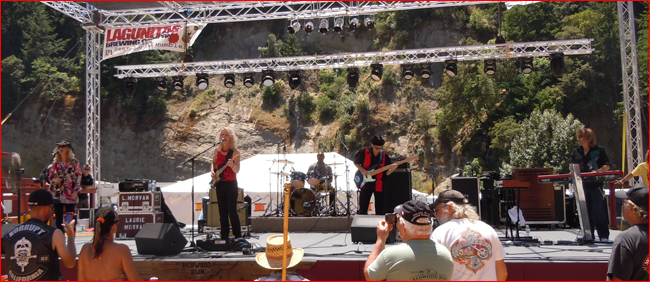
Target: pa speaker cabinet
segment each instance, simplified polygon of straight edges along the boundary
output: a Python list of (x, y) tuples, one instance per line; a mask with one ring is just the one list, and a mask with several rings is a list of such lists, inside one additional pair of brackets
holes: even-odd
[(137, 234), (135, 237), (136, 246), (139, 254), (162, 255), (162, 256), (179, 254), (183, 249), (187, 243), (186, 238), (181, 234), (180, 230), (176, 224), (168, 223), (146, 223), (143, 227)]
[(476, 207), (479, 218), (481, 215), (481, 208), (479, 198), (480, 191), (479, 178), (477, 177), (455, 177), (451, 179), (452, 189), (461, 192), (472, 206)]
[[(355, 215), (351, 225), (351, 238), (352, 242), (357, 243), (359, 242), (372, 244), (376, 243), (377, 239), (377, 228), (378, 222), (385, 219), (385, 215)], [(390, 232), (386, 243), (394, 243), (396, 240), (396, 236), (397, 232), (395, 227), (391, 232)]]
[[(221, 226), (220, 220), (219, 205), (218, 203), (210, 203), (207, 207), (207, 226), (214, 227)], [(239, 219), (241, 226), (249, 225), (247, 221), (250, 216), (248, 213), (249, 209), (247, 207), (247, 203), (243, 202), (237, 202), (237, 211)]]
[[(412, 199), (412, 179), (410, 169), (406, 168), (399, 168), (387, 176), (386, 175), (383, 189), (384, 193), (384, 213), (392, 213), (395, 207), (404, 203)], [(408, 163), (400, 165), (400, 167), (408, 164)]]

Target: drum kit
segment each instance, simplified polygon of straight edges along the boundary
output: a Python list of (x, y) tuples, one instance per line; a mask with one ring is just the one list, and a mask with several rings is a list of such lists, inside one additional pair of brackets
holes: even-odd
[[(309, 171), (306, 173), (294, 170), (293, 165), (287, 173), (287, 165), (292, 165), (296, 163), (288, 160), (269, 160), (271, 161), (284, 164), (281, 172), (270, 172), (271, 175), (276, 175), (278, 182), (277, 187), (284, 187), (285, 182), (290, 184), (290, 216), (300, 216), (304, 217), (319, 216), (346, 216), (350, 214), (349, 210), (344, 202), (336, 197), (339, 192), (345, 194), (348, 202), (351, 199), (349, 193), (343, 190), (337, 190), (337, 177), (342, 175), (323, 176), (316, 170)], [(271, 212), (272, 204), (268, 205), (264, 216), (281, 215), (283, 210), (284, 202), (284, 197), (276, 197), (276, 209)], [(325, 165), (332, 167), (342, 165), (345, 163), (333, 163)], [(278, 191), (277, 195), (281, 195), (283, 191)], [(269, 181), (269, 187), (271, 187), (271, 178)]]

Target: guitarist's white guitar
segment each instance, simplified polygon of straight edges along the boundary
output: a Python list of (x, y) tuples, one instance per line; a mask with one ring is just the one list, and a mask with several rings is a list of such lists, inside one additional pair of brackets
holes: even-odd
[[(212, 189), (216, 188), (216, 184), (221, 180), (221, 173), (226, 169), (227, 165), (227, 161), (222, 164), (222, 165), (215, 173), (215, 175), (212, 179), (210, 183), (210, 188)], [(234, 162), (235, 161), (239, 158), (240, 155), (238, 154), (231, 158)]]
[[(368, 174), (364, 175), (358, 170), (355, 174), (354, 181), (357, 187), (357, 188), (361, 188), (367, 183), (376, 181), (376, 177), (375, 179), (374, 176), (380, 173), (389, 169), (389, 166), (385, 166), (381, 168), (376, 169), (380, 164), (374, 164), (367, 170)], [(412, 156), (410, 156), (403, 160), (395, 163), (398, 166), (404, 163), (408, 162), (410, 163), (418, 158), (417, 154)]]

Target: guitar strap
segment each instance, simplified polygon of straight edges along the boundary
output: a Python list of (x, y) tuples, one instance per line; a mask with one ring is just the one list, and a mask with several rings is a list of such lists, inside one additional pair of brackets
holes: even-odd
[[(220, 167), (216, 170), (219, 170), (225, 166), (226, 165), (227, 165), (228, 160), (230, 160), (234, 152), (232, 149), (230, 150), (229, 150), (226, 156), (224, 161)], [(219, 177), (221, 177), (225, 171), (224, 169), (219, 175)]]
[[(382, 192), (383, 184), (382, 177), (383, 179), (383, 172), (376, 175), (375, 187), (375, 191), (380, 192)], [(368, 169), (372, 164), (370, 163), (371, 155), (371, 149), (367, 148), (365, 152), (364, 167), (366, 169)], [(379, 156), (379, 160), (380, 161), (377, 163), (381, 165), (376, 169), (383, 167), (385, 164), (384, 154), (383, 150), (381, 150)]]

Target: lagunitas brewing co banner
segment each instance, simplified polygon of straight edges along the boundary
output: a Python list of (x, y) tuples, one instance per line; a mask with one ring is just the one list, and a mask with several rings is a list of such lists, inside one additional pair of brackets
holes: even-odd
[(107, 29), (105, 33), (103, 53), (103, 60), (110, 58), (148, 50), (165, 50), (181, 52), (185, 52), (187, 47), (192, 45), (206, 24), (173, 24), (169, 25), (163, 25), (140, 27), (130, 27)]

